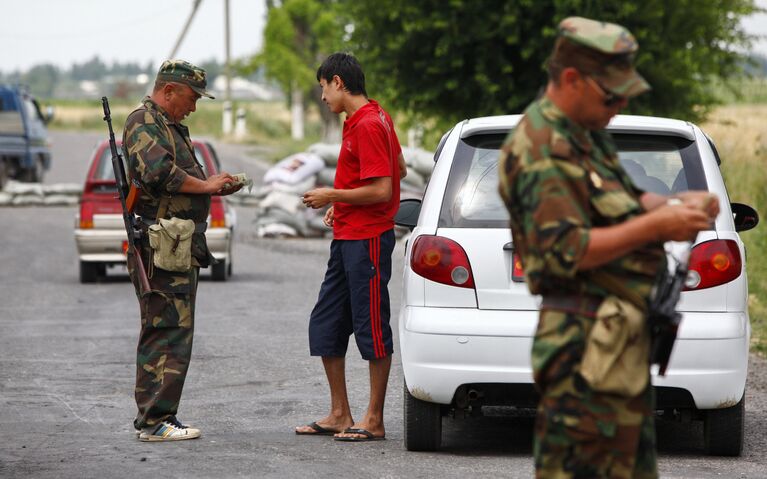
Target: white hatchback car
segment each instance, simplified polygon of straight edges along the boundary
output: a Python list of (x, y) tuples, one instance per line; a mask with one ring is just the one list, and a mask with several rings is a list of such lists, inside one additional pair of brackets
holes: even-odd
[[(480, 414), (483, 406), (513, 406), (517, 408), (534, 408), (537, 402), (531, 374), (530, 351), (541, 298), (530, 295), (508, 230), (508, 214), (498, 194), (498, 152), (505, 137), (518, 121), (520, 116), (497, 116), (462, 121), (443, 137), (435, 155), (436, 164), (422, 202), (404, 199), (396, 222), (413, 230), (407, 246), (399, 327), (399, 336), (405, 380), (405, 443), (407, 450), (434, 450), (440, 447), (442, 418), (455, 409)], [(701, 232), (691, 253), (689, 283), (678, 306), (683, 318), (666, 376), (653, 375), (658, 411), (662, 418), (703, 419), (706, 451), (719, 455), (739, 455), (743, 446), (745, 388), (750, 334), (744, 246), (737, 232), (755, 227), (759, 217), (752, 207), (730, 202), (719, 168), (720, 159), (712, 141), (696, 125), (676, 120), (634, 116), (617, 116), (608, 127), (617, 143), (620, 160), (637, 185), (647, 191), (665, 194), (692, 189), (707, 190), (719, 196), (721, 209), (713, 230)]]

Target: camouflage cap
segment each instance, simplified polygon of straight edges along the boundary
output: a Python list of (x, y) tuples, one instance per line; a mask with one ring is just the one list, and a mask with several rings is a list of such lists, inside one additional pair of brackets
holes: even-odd
[(194, 91), (200, 95), (213, 99), (215, 98), (211, 93), (206, 90), (207, 84), (205, 70), (194, 65), (186, 61), (177, 59), (173, 60), (168, 60), (164, 61), (159, 70), (157, 76), (157, 80), (181, 83), (188, 85)]
[(635, 38), (626, 28), (616, 24), (597, 21), (581, 17), (568, 17), (561, 21), (558, 27), (560, 37), (605, 56), (607, 60), (597, 72), (588, 72), (599, 78), (601, 84), (615, 94), (627, 97), (633, 97), (650, 89), (649, 85), (645, 80), (635, 69), (633, 65), (634, 56), (638, 49), (638, 44)]

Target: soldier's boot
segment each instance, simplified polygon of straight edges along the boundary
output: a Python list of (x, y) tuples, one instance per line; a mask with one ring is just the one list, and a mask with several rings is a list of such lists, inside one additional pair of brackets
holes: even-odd
[(147, 442), (174, 441), (185, 440), (199, 438), (202, 430), (181, 424), (173, 415), (157, 425), (142, 429), (139, 435), (139, 440)]

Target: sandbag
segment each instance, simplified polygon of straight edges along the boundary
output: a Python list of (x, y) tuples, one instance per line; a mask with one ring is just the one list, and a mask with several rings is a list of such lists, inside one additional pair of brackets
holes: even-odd
[(6, 184), (3, 190), (5, 192), (14, 195), (32, 195), (42, 197), (43, 195), (42, 185), (39, 183), (26, 183), (20, 182), (13, 180), (9, 180)]
[(15, 206), (34, 206), (43, 204), (43, 198), (41, 195), (29, 194), (20, 194), (14, 196), (12, 200), (11, 204)]
[(295, 229), (287, 225), (274, 222), (257, 225), (256, 236), (260, 238), (271, 238), (294, 237), (298, 236)]
[(336, 144), (320, 143), (316, 143), (309, 146), (307, 150), (309, 152), (320, 156), (328, 166), (335, 166), (338, 162), (338, 156), (340, 152), (341, 145), (337, 143)]
[(403, 156), (408, 167), (414, 170), (425, 177), (429, 177), (434, 167), (434, 155), (433, 153), (420, 148), (406, 147), (402, 149)]
[(301, 201), (301, 197), (291, 193), (275, 190), (265, 197), (259, 204), (259, 206), (265, 209), (274, 208), (278, 208), (292, 214), (297, 214), (298, 212), (302, 212), (306, 209)]
[(301, 182), (296, 184), (288, 184), (276, 182), (270, 184), (272, 190), (276, 191), (280, 191), (294, 194), (298, 196), (303, 196), (304, 193), (314, 188), (316, 181), (316, 176), (313, 175)]
[(263, 178), (263, 183), (273, 183), (277, 182), (292, 185), (301, 182), (314, 175), (326, 166), (321, 156), (311, 153), (297, 153), (287, 157), (280, 161), (266, 172)]
[(336, 170), (334, 167), (325, 167), (317, 173), (317, 184), (330, 187), (334, 185)]
[(71, 183), (57, 183), (53, 184), (46, 184), (41, 186), (42, 193), (46, 195), (54, 195), (58, 194), (63, 195), (81, 195), (83, 187), (81, 184)]

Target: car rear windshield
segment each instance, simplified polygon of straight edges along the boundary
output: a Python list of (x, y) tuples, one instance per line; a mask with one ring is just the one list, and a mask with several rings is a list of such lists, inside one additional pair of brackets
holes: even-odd
[[(106, 148), (102, 151), (93, 179), (96, 180), (114, 180), (115, 178), (111, 160), (112, 157), (110, 148)], [(203, 154), (198, 146), (195, 146), (195, 154), (207, 177), (210, 174), (208, 170), (207, 164), (204, 158)]]
[[(453, 162), (441, 210), (439, 227), (494, 228), (508, 228), (508, 214), (498, 192), (498, 163), (499, 149), (505, 138), (505, 134), (474, 135), (460, 140)], [(670, 136), (620, 133), (612, 135), (617, 145), (621, 163), (637, 186), (646, 191), (662, 194), (669, 194), (692, 189), (708, 189), (698, 151), (694, 143), (682, 138)]]

